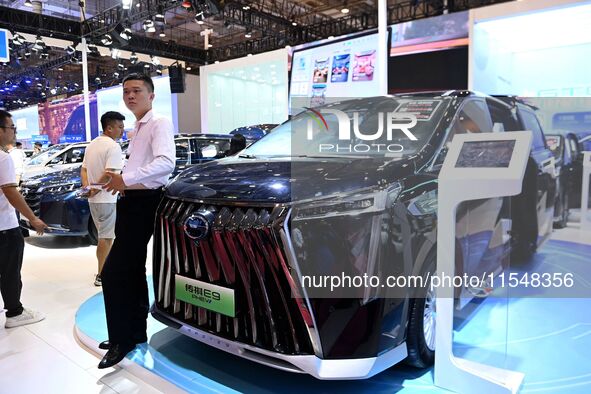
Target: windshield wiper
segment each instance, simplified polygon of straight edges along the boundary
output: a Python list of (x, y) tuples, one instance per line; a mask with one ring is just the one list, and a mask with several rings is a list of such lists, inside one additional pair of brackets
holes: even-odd
[(242, 154), (238, 156), (239, 158), (256, 159), (256, 156), (255, 155), (247, 154)]

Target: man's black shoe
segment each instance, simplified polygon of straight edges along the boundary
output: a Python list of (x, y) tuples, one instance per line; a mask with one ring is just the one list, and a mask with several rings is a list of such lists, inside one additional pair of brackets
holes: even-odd
[(103, 350), (107, 350), (109, 349), (111, 345), (109, 341), (110, 340), (108, 340), (101, 342), (98, 346), (98, 348)]
[(105, 355), (100, 362), (98, 366), (99, 369), (109, 368), (117, 364), (126, 357), (125, 356), (135, 348), (135, 345), (128, 345), (124, 346), (119, 344), (113, 344)]
[[(98, 348), (103, 350), (107, 350), (110, 348), (111, 344), (109, 340), (105, 340), (98, 345)], [(143, 337), (145, 338), (133, 340), (137, 344), (139, 344), (147, 342), (147, 338)]]

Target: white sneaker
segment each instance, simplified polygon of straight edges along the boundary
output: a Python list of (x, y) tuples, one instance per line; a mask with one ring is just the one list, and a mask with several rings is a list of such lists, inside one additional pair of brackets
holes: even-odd
[(11, 328), (29, 324), (35, 323), (45, 319), (45, 315), (37, 311), (32, 310), (25, 308), (21, 314), (13, 317), (7, 317), (6, 319), (5, 328)]

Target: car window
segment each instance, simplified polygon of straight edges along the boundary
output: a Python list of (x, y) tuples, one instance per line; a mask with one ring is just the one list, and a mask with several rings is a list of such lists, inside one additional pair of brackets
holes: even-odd
[(177, 140), (175, 141), (176, 151), (176, 164), (179, 165), (188, 164), (189, 156), (189, 143), (187, 139), (180, 139), (182, 140)]
[(493, 131), (518, 131), (522, 128), (519, 126), (519, 122), (514, 111), (513, 112), (510, 108), (503, 104), (491, 99), (487, 99), (487, 105), (490, 112), (492, 123), (493, 121)]
[(566, 138), (568, 139), (572, 154), (573, 158), (575, 158), (576, 159), (579, 153), (579, 148), (577, 143), (575, 139), (571, 137)]
[(522, 109), (521, 113), (521, 117), (523, 121), (526, 130), (531, 130), (533, 134), (533, 140), (532, 149), (535, 150), (544, 149), (546, 146), (545, 141), (541, 127), (534, 113)]
[(569, 142), (568, 143), (569, 139), (568, 137), (564, 137), (564, 141), (565, 141), (563, 149), (564, 149), (564, 164), (569, 164), (572, 160), (572, 155), (571, 146)]
[(486, 105), (481, 100), (470, 100), (465, 102), (460, 110), (456, 115), (452, 123), (444, 144), (437, 155), (434, 165), (442, 165), (450, 145), (453, 139), (456, 134), (491, 132), (493, 127), (491, 121)]

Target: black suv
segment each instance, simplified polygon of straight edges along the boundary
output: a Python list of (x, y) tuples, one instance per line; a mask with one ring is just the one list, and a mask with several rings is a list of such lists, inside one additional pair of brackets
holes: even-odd
[[(325, 298), (304, 281), (305, 274), (330, 275), (426, 275), (435, 271), (438, 175), (450, 141), (456, 133), (532, 130), (535, 137), (521, 195), (510, 198), (498, 198), (467, 202), (458, 208), (456, 249), (458, 274), (480, 275), (501, 270), (512, 250), (522, 257), (528, 257), (551, 232), (555, 192), (553, 159), (533, 109), (515, 98), (496, 98), (463, 91), (428, 94), (409, 94), (344, 101), (298, 114), (238, 156), (200, 165), (180, 174), (167, 188), (156, 217), (153, 272), (155, 299), (151, 314), (158, 320), (197, 340), (254, 361), (285, 370), (308, 373), (320, 379), (366, 379), (403, 360), (419, 368), (432, 364), (435, 348), (434, 294), (432, 289), (359, 289), (346, 294), (341, 290)], [(410, 129), (416, 141), (400, 133), (368, 142), (355, 137), (336, 151), (311, 153), (312, 142), (326, 148), (340, 144), (341, 122), (336, 113), (346, 114), (345, 126), (356, 120), (359, 128), (376, 131), (386, 114), (412, 113), (417, 124)], [(461, 298), (469, 296), (474, 289), (463, 288)], [(305, 139), (307, 131), (314, 141)]]

